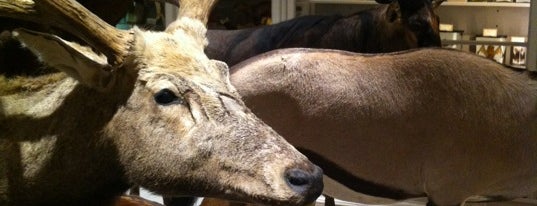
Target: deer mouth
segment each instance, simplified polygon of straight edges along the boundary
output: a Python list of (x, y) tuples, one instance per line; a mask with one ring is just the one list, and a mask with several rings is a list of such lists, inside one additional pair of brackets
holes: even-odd
[[(304, 205), (312, 203), (320, 196), (323, 190), (323, 171), (317, 166), (313, 165), (313, 167), (308, 169), (294, 168), (287, 169), (282, 177), (285, 182), (286, 189), (288, 191), (289, 196), (282, 196), (278, 197), (276, 191), (260, 194), (253, 194), (237, 188), (224, 191), (220, 197), (221, 198), (230, 198), (225, 196), (228, 194), (232, 194), (233, 200), (253, 202), (261, 204), (272, 205)], [(268, 183), (265, 183), (269, 188)]]

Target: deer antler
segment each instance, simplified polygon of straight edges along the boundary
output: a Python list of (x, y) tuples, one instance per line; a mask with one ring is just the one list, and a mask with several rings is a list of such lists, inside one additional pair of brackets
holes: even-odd
[(119, 30), (108, 24), (75, 1), (69, 0), (0, 0), (0, 16), (29, 21), (58, 28), (70, 33), (78, 37), (107, 56), (109, 64), (118, 65), (122, 64), (132, 37), (129, 32)]
[[(217, 0), (174, 0), (178, 2), (179, 6), (179, 12), (177, 17), (175, 21), (170, 24), (166, 29), (166, 32), (172, 33), (176, 31), (180, 28), (182, 28), (181, 30), (190, 34), (188, 35), (195, 38), (191, 40), (199, 43), (201, 51), (207, 45), (206, 32), (206, 25), (208, 21), (210, 13), (215, 4), (216, 4)], [(173, 0), (165, 0), (169, 2)], [(187, 20), (189, 19), (194, 20), (194, 21)]]
[(210, 13), (215, 4), (216, 4), (217, 0), (178, 0), (180, 6), (178, 18), (183, 17), (189, 17), (194, 19), (198, 19), (204, 23), (205, 24), (207, 24)]

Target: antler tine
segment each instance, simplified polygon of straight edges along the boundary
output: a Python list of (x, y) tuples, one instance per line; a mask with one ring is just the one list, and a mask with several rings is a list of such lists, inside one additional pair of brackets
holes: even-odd
[(55, 27), (66, 31), (78, 37), (107, 56), (108, 62), (114, 65), (119, 65), (123, 63), (123, 59), (127, 52), (128, 43), (132, 37), (129, 32), (119, 30), (108, 24), (92, 13), (77, 2), (70, 0), (0, 0), (0, 16), (24, 20)]
[(199, 19), (202, 23), (207, 24), (209, 17), (210, 14), (217, 1), (218, 0), (178, 0), (180, 6), (179, 11), (179, 13), (177, 19), (181, 18), (182, 17), (187, 17), (195, 19)]

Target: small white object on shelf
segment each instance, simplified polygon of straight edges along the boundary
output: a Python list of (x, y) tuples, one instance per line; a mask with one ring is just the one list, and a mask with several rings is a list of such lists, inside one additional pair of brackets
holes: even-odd
[[(440, 31), (440, 33), (439, 34), (442, 41), (449, 40), (455, 41), (460, 40), (462, 39), (463, 31)], [(460, 44), (452, 44), (450, 45), (443, 45), (443, 47), (457, 49), (462, 49), (462, 45)]]
[(497, 37), (498, 30), (495, 28), (484, 28), (483, 31), (483, 36), (488, 37)]
[[(516, 66), (524, 66), (526, 63), (526, 52), (527, 48), (523, 46), (512, 46), (511, 49), (510, 58), (511, 62), (510, 60), (511, 65)], [(526, 42), (526, 37), (518, 36), (510, 36), (511, 42)]]
[(440, 23), (439, 26), (439, 30), (442, 31), (453, 31), (453, 24), (448, 24)]

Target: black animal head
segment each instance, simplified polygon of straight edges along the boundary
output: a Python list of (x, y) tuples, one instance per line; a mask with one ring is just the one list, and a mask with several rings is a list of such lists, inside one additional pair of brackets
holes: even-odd
[(441, 46), (441, 43), (439, 35), (439, 17), (436, 15), (435, 11), (444, 0), (376, 0), (377, 3), (385, 4), (389, 4), (385, 16), (386, 20), (389, 22), (389, 26), (395, 27), (391, 29), (395, 32), (391, 35), (402, 35), (410, 41), (416, 41), (416, 47), (424, 47)]

